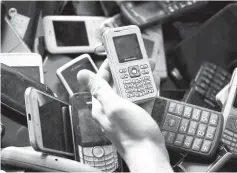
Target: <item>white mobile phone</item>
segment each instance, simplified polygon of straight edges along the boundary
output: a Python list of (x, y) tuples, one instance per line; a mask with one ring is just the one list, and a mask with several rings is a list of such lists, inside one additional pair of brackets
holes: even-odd
[(95, 73), (97, 73), (98, 70), (96, 66), (90, 56), (91, 55), (85, 54), (84, 54), (80, 56), (67, 63), (61, 67), (56, 71), (57, 75), (65, 87), (71, 97), (74, 93), (78, 93), (79, 91), (78, 85), (79, 86), (77, 79), (77, 74), (80, 70), (85, 69), (89, 70)]
[(47, 16), (43, 18), (43, 26), (45, 37), (46, 46), (49, 52), (54, 53), (85, 53), (94, 52), (94, 49), (101, 43), (100, 32), (100, 26), (103, 21), (108, 19), (104, 17), (100, 17), (70, 16)]
[[(158, 74), (160, 78), (165, 78), (168, 76), (167, 71), (166, 60), (164, 48), (163, 38), (163, 34), (162, 29), (160, 25), (156, 25), (153, 27), (149, 27), (151, 28), (146, 29), (142, 32), (142, 36), (147, 54), (149, 59), (153, 59), (156, 63), (155, 67), (153, 71), (154, 75), (156, 73)], [(122, 20), (121, 14), (118, 14), (105, 20), (102, 24), (100, 28), (101, 28), (101, 33), (107, 28), (113, 28), (125, 26), (125, 25)]]
[(68, 104), (61, 101), (56, 98), (49, 95), (33, 88), (30, 87), (25, 90), (25, 101), (27, 117), (28, 127), (30, 142), (32, 146), (35, 150), (40, 151), (47, 153), (55, 153), (61, 155), (69, 156), (73, 156), (73, 149), (72, 134)]
[(1, 56), (0, 62), (4, 64), (14, 68), (14, 69), (18, 70), (28, 76), (42, 83), (44, 83), (44, 79), (42, 63), (42, 58), (39, 54), (33, 53), (2, 53)]
[(102, 41), (105, 47), (106, 52), (108, 56), (109, 63), (113, 78), (118, 90), (120, 96), (129, 100), (136, 103), (141, 102), (152, 99), (157, 95), (157, 91), (155, 83), (150, 66), (142, 37), (140, 29), (136, 25), (127, 26), (115, 28), (111, 28), (105, 31), (102, 36)]
[(229, 90), (227, 98), (224, 106), (222, 112), (223, 112), (224, 122), (222, 138), (222, 141), (230, 151), (236, 155), (237, 153), (237, 68), (236, 68), (233, 73), (231, 80), (229, 84)]

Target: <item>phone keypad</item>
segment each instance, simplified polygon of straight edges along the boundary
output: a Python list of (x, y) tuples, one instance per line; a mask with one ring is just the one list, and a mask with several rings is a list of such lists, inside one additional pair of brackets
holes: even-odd
[(99, 169), (106, 172), (111, 172), (115, 171), (118, 167), (118, 156), (116, 150), (112, 145), (107, 145), (109, 146), (103, 146), (87, 147), (83, 147), (82, 150), (83, 154), (81, 153), (81, 156), (83, 156), (82, 161), (86, 164)]
[(148, 64), (141, 64), (143, 65), (138, 65), (130, 66), (127, 68), (123, 68), (118, 70), (120, 75), (120, 78), (123, 79), (123, 86), (125, 90), (127, 99), (128, 98), (139, 97), (155, 92), (155, 91), (151, 82), (151, 78), (149, 75), (150, 71), (147, 69), (149, 68)]
[(222, 138), (222, 142), (228, 146), (228, 147), (233, 153), (237, 154), (237, 116), (235, 115), (230, 115), (227, 120), (226, 126), (224, 131), (223, 132)]
[[(212, 143), (215, 138), (218, 134), (217, 135), (217, 130), (218, 122), (221, 121), (220, 115), (216, 112), (201, 109), (197, 107), (192, 107), (187, 105), (187, 106), (181, 103), (170, 101), (167, 110), (167, 115), (162, 125), (162, 133), (164, 137), (167, 144), (181, 148), (191, 151), (200, 152), (206, 154), (208, 154), (214, 144)], [(237, 145), (236, 148), (237, 150)]]

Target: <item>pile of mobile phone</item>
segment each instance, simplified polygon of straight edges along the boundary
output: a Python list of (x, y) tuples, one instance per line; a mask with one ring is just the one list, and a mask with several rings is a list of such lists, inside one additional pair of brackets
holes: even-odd
[(60, 67), (56, 72), (58, 77), (70, 95), (70, 102), (66, 103), (55, 97), (49, 95), (32, 87), (26, 89), (25, 94), (25, 100), (30, 143), (35, 150), (43, 152), (70, 158), (98, 169), (102, 171), (111, 172), (121, 170), (121, 160), (116, 150), (110, 141), (105, 136), (101, 129), (100, 125), (93, 118), (91, 113), (92, 105), (92, 97), (90, 93), (86, 92), (81, 92), (79, 86), (77, 79), (77, 74), (80, 70), (87, 69), (97, 74), (97, 68), (90, 56), (87, 54), (83, 54)]

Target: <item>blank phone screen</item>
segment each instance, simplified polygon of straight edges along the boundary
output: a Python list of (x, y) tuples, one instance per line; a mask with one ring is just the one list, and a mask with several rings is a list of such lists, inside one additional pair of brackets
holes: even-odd
[(38, 92), (37, 93), (37, 97), (39, 113), (41, 130), (42, 134), (42, 138), (43, 146), (46, 148), (72, 153), (73, 153), (72, 136), (72, 134), (70, 122), (70, 118), (68, 105)]
[(138, 39), (136, 34), (128, 34), (130, 35), (117, 36), (113, 38), (114, 43), (117, 55), (120, 64), (121, 63), (122, 63), (130, 61), (138, 60), (143, 58), (142, 56), (141, 49), (139, 44)]
[(89, 70), (95, 73), (96, 73), (96, 71), (94, 67), (92, 65), (90, 61), (86, 58), (83, 59), (74, 64), (68, 68), (67, 68), (61, 72), (62, 76), (63, 76), (65, 81), (66, 81), (73, 93), (75, 93), (79, 92), (79, 84), (77, 80), (77, 74), (80, 70), (85, 69)]
[(89, 46), (89, 44), (86, 27), (85, 22), (81, 21), (53, 21), (54, 30), (55, 32), (56, 42), (58, 47), (67, 46)]

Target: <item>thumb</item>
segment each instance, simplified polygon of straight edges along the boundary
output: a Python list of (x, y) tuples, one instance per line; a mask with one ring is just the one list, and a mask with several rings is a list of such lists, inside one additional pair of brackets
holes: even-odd
[(88, 89), (91, 93), (93, 97), (99, 101), (104, 109), (105, 112), (111, 112), (115, 105), (113, 101), (119, 99), (119, 96), (114, 92), (110, 86), (104, 79), (92, 72), (88, 70), (80, 70), (77, 75), (77, 79), (81, 87), (84, 88)]

